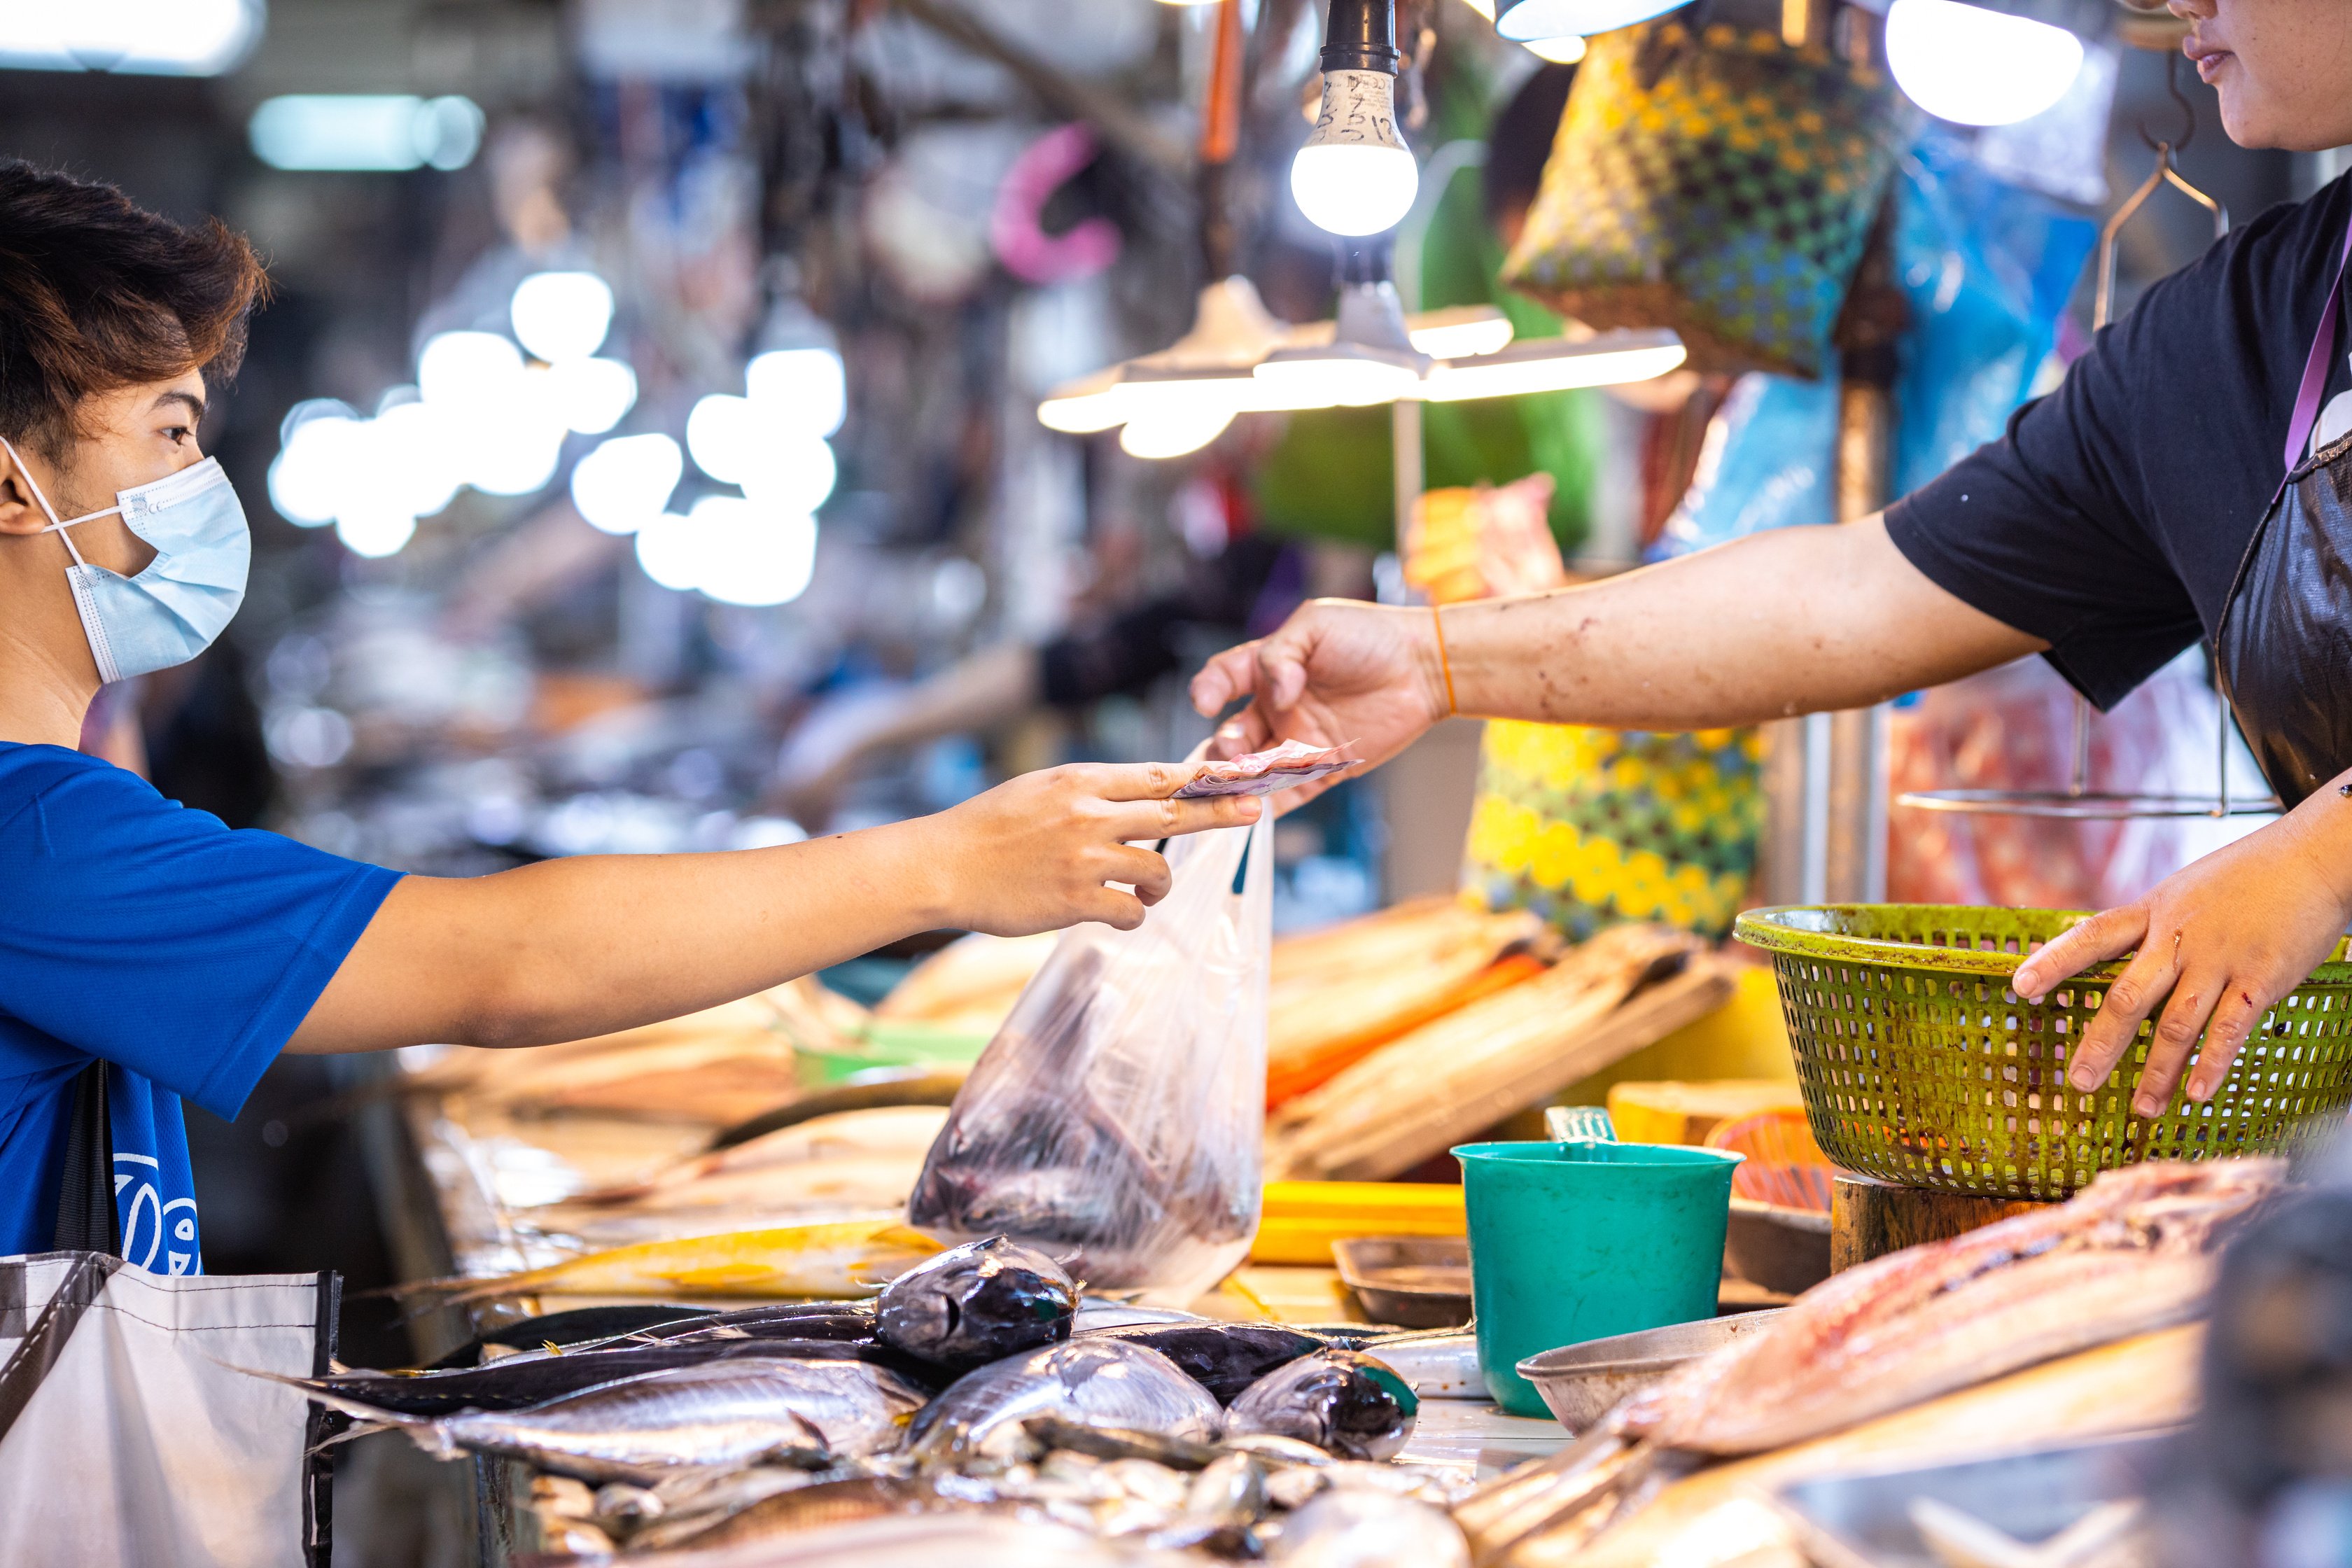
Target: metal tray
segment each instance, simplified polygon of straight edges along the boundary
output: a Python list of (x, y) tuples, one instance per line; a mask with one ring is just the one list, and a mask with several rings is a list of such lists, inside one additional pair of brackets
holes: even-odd
[(1518, 1363), (1517, 1373), (1536, 1387), (1556, 1417), (1571, 1431), (1583, 1432), (1626, 1395), (1657, 1382), (1673, 1370), (1778, 1321), (1780, 1308), (1688, 1322), (1600, 1339), (1544, 1352)]
[(1370, 1321), (1410, 1328), (1455, 1328), (1468, 1323), (1473, 1316), (1470, 1269), (1466, 1237), (1344, 1237), (1330, 1244), (1340, 1279), (1355, 1293)]
[(2045, 1542), (2102, 1504), (2147, 1497), (2159, 1483), (2170, 1438), (2165, 1435), (2140, 1434), (2088, 1443), (2031, 1450), (1959, 1464), (1836, 1475), (1796, 1482), (1777, 1489), (1772, 1500), (1798, 1528), (1807, 1554), (1821, 1568), (1944, 1568), (1913, 1523), (1912, 1504), (1924, 1498), (1946, 1504), (2026, 1544)]
[(1801, 1294), (1827, 1279), (1831, 1273), (1832, 1223), (1830, 1215), (1733, 1196), (1727, 1225), (1726, 1264), (1730, 1270), (1749, 1282), (1789, 1296)]

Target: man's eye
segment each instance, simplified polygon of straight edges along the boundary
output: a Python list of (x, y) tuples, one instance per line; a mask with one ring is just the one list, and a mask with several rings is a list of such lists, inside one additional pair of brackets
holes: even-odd
[(194, 435), (194, 429), (186, 426), (171, 426), (164, 431), (166, 437), (175, 446), (184, 445)]

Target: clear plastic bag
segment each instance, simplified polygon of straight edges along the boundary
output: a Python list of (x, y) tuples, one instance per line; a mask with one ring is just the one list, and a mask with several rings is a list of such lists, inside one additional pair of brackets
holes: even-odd
[(1244, 1257), (1256, 1227), (1260, 1198), (1271, 912), (1271, 812), (1253, 826), (1214, 830), (1168, 842), (1172, 889), (1133, 932), (1089, 923), (1066, 932), (960, 1090), (908, 1203), (909, 1223), (943, 1240), (1005, 1234), (1059, 1257), (1092, 1289), (1145, 1292), (1146, 1299), (1181, 1305), (1212, 1288)]

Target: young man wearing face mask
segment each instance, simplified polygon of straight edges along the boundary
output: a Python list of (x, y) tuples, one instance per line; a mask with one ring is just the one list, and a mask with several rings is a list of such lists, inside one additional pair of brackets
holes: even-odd
[(0, 1255), (98, 1245), (161, 1273), (200, 1271), (200, 1235), (179, 1104), (184, 1097), (229, 1118), (278, 1052), (367, 1051), (426, 1041), (520, 1047), (583, 1037), (713, 1006), (929, 928), (957, 927), (1017, 935), (1092, 920), (1132, 929), (1170, 885), (1166, 861), (1137, 842), (1255, 820), (1257, 801), (1171, 799), (1193, 770), (1156, 764), (1065, 767), (1016, 779), (938, 816), (778, 848), (715, 855), (572, 858), (468, 880), (400, 876), (178, 807), (135, 776), (73, 749), (97, 687), (191, 659), (222, 633), (243, 597), (251, 543), (236, 493), (197, 436), (215, 384), (234, 370), (263, 274), (247, 244), (216, 224), (191, 231), (137, 209), (113, 189), (0, 163)]

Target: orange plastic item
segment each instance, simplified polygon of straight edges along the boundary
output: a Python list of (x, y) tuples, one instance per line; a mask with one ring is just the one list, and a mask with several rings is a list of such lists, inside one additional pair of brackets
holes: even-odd
[(1834, 1167), (1815, 1142), (1802, 1110), (1783, 1108), (1768, 1110), (1721, 1123), (1707, 1135), (1704, 1146), (1743, 1153), (1748, 1157), (1733, 1172), (1733, 1195), (1780, 1206), (1827, 1214), (1831, 1209)]
[(1325, 1082), (1366, 1056), (1437, 1017), (1544, 973), (1549, 966), (1541, 960), (1528, 954), (1512, 954), (1496, 961), (1454, 989), (1437, 997), (1423, 1008), (1385, 1020), (1378, 1030), (1327, 1041), (1314, 1051), (1293, 1053), (1268, 1061), (1266, 1104), (1270, 1110)]

